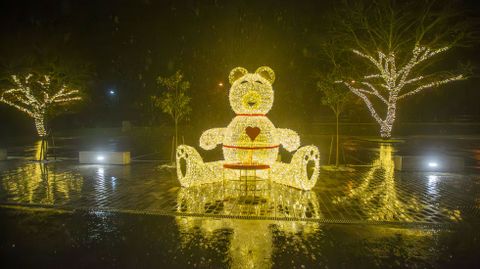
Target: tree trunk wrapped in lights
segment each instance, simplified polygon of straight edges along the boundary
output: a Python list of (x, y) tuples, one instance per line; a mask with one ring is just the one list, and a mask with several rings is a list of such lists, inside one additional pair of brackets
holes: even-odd
[(65, 104), (83, 99), (79, 96), (79, 91), (70, 89), (65, 85), (55, 85), (49, 75), (41, 76), (37, 78), (30, 74), (23, 77), (12, 75), (12, 81), (14, 88), (3, 91), (0, 96), (0, 101), (17, 109), (25, 113), (34, 119), (37, 134), (41, 137), (47, 136), (46, 119), (47, 114), (58, 105)]
[(45, 123), (45, 115), (44, 113), (40, 113), (34, 117), (35, 126), (37, 131), (37, 134), (41, 137), (46, 136), (47, 133)]
[[(434, 50), (418, 45), (416, 45), (412, 52), (412, 56), (408, 62), (402, 66), (397, 66), (397, 60), (394, 53), (387, 55), (379, 50), (376, 58), (357, 50), (353, 50), (354, 53), (367, 60), (374, 66), (377, 72), (363, 77), (364, 80), (359, 82), (353, 81), (349, 82), (343, 81), (339, 81), (346, 85), (351, 91), (363, 100), (373, 117), (380, 126), (380, 133), (383, 138), (390, 138), (393, 125), (395, 121), (397, 101), (426, 89), (436, 87), (454, 81), (464, 79), (463, 75), (448, 75), (434, 80), (427, 81), (427, 76), (418, 75), (416, 76), (412, 75), (412, 69), (418, 65), (436, 55), (449, 49), (449, 46)], [(387, 107), (385, 118), (382, 118), (374, 107), (371, 98), (375, 98)]]
[(478, 44), (478, 20), (456, 1), (442, 0), (408, 1), (362, 1), (344, 0), (328, 15), (326, 32), (330, 35), (328, 39), (335, 43), (335, 50), (339, 52), (351, 51), (355, 52), (346, 54), (347, 62), (346, 66), (354, 66), (355, 72), (346, 72), (344, 77), (337, 80), (346, 85), (348, 89), (362, 100), (380, 127), (380, 133), (383, 138), (387, 138), (391, 136), (398, 108), (398, 101), (427, 89), (437, 87), (449, 82), (463, 79), (471, 73), (471, 67), (467, 64), (459, 65), (460, 70), (456, 72), (444, 71), (437, 71), (435, 58), (440, 59), (445, 52), (455, 48)]

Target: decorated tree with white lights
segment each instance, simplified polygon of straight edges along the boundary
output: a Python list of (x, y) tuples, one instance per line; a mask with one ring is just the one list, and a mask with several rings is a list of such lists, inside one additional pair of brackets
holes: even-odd
[(434, 65), (435, 61), (451, 49), (460, 45), (465, 45), (471, 40), (472, 24), (466, 19), (465, 14), (457, 9), (454, 2), (448, 1), (388, 1), (373, 1), (366, 4), (357, 2), (347, 2), (345, 7), (335, 14), (339, 39), (362, 61), (355, 63), (356, 59), (352, 59), (353, 64), (365, 67), (365, 73), (357, 77), (353, 75), (336, 82), (342, 83), (353, 93), (363, 101), (380, 127), (380, 133), (383, 138), (391, 138), (392, 128), (396, 118), (398, 102), (410, 96), (448, 83), (466, 78), (465, 70), (461, 72), (439, 71)]
[[(412, 72), (415, 67), (439, 53), (447, 50), (451, 47), (445, 47), (433, 50), (416, 44), (413, 50), (411, 59), (405, 65), (397, 67), (395, 54), (391, 51), (388, 56), (379, 50), (376, 58), (356, 50), (352, 51), (365, 59), (375, 66), (377, 72), (364, 76), (362, 81), (342, 81), (352, 92), (363, 100), (373, 117), (380, 126), (380, 133), (383, 138), (390, 138), (396, 115), (397, 102), (402, 99), (420, 92), (427, 89), (437, 87), (444, 84), (465, 78), (462, 74), (456, 75), (446, 75), (443, 77), (437, 77), (433, 79), (427, 79), (429, 75), (421, 75), (416, 72)], [(386, 115), (382, 118), (375, 108), (372, 103), (371, 98), (377, 98), (386, 108)]]
[(0, 92), (0, 101), (17, 109), (25, 113), (34, 119), (37, 133), (42, 138), (48, 135), (46, 124), (46, 119), (47, 115), (57, 112), (60, 106), (65, 106), (74, 102), (82, 99), (78, 90), (68, 88), (68, 86), (53, 79), (48, 75), (37, 76), (32, 74), (23, 76), (11, 75), (12, 88), (4, 90)]

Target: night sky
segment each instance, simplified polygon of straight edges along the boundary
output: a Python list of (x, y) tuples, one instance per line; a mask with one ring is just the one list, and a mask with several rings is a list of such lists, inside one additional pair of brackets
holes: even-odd
[[(55, 119), (52, 123), (57, 129), (68, 128), (120, 126), (120, 120), (129, 120), (139, 125), (145, 125), (150, 115), (139, 106), (149, 95), (161, 93), (155, 81), (159, 75), (170, 75), (180, 68), (192, 85), (190, 91), (193, 98), (193, 113), (188, 124), (195, 125), (204, 129), (217, 125), (224, 126), (233, 115), (228, 103), (228, 74), (234, 66), (243, 66), (253, 72), (260, 65), (268, 65), (274, 69), (277, 77), (274, 86), (276, 100), (269, 117), (280, 125), (307, 125), (313, 121), (331, 121), (333, 116), (329, 109), (320, 105), (320, 95), (315, 88), (314, 63), (308, 56), (315, 48), (314, 40), (324, 34), (324, 18), (335, 2), (321, 1), (200, 1), (155, 1), (151, 0), (121, 1), (79, 1), (60, 0), (56, 1), (0, 1), (0, 73), (4, 81), (9, 75), (52, 62), (74, 74), (88, 76), (85, 87), (89, 97), (86, 102), (72, 111)], [(460, 119), (475, 121), (480, 120), (480, 97), (479, 80), (475, 73), (473, 77), (412, 98), (408, 103), (400, 103), (399, 118), (403, 121), (452, 121)], [(5, 105), (0, 105), (1, 133), (26, 133), (32, 130), (30, 119)], [(459, 62), (470, 62), (475, 66), (479, 64), (478, 46), (453, 50), (446, 63), (455, 65)], [(360, 104), (355, 114), (345, 119), (355, 122), (373, 122), (365, 107)], [(472, 0), (463, 3), (472, 15), (479, 14), (479, 5)], [(158, 124), (168, 122), (168, 117), (159, 113)], [(111, 89), (116, 92), (115, 98), (107, 94)], [(225, 86), (217, 86), (221, 81)]]

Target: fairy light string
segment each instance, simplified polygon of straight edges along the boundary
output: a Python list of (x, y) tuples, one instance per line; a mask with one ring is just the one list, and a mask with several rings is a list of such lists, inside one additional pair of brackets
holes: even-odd
[[(337, 81), (337, 83), (343, 83), (353, 93), (362, 99), (369, 110), (372, 116), (380, 126), (380, 133), (382, 137), (387, 138), (391, 136), (392, 126), (395, 121), (397, 102), (405, 97), (416, 94), (426, 89), (437, 87), (450, 82), (460, 80), (466, 78), (462, 75), (452, 75), (448, 77), (439, 78), (435, 81), (423, 82), (428, 76), (419, 75), (414, 77), (412, 71), (415, 67), (440, 53), (447, 51), (450, 47), (446, 46), (438, 49), (432, 49), (416, 44), (413, 50), (411, 58), (402, 66), (397, 64), (398, 60), (396, 54), (392, 52), (387, 54), (377, 50), (376, 58), (370, 55), (353, 49), (354, 53), (370, 62), (378, 72), (363, 76), (364, 81), (357, 82), (353, 81)], [(380, 116), (373, 105), (372, 97), (381, 101), (387, 108), (385, 117)], [(413, 86), (408, 89), (406, 90), (407, 86)]]
[(39, 136), (43, 137), (47, 135), (45, 124), (45, 120), (46, 112), (53, 106), (57, 104), (63, 104), (75, 101), (81, 100), (78, 90), (69, 89), (66, 85), (61, 85), (57, 92), (53, 88), (52, 81), (50, 76), (46, 75), (41, 76), (37, 79), (31, 74), (24, 76), (11, 75), (14, 88), (3, 91), (0, 97), (0, 101), (15, 108), (33, 118), (35, 122), (36, 129)]

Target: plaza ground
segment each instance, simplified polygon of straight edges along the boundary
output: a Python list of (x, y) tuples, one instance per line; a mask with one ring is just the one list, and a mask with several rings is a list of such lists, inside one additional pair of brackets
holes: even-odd
[[(312, 191), (302, 191), (276, 184), (231, 182), (187, 188), (179, 187), (174, 170), (164, 169), (158, 161), (138, 158), (129, 166), (97, 165), (81, 165), (74, 159), (62, 158), (46, 163), (28, 161), (28, 156), (34, 154), (35, 144), (22, 147), (12, 146), (18, 157), (0, 163), (0, 217), (3, 227), (0, 231), (0, 254), (3, 263), (12, 267), (67, 267), (71, 268), (100, 267), (119, 267), (123, 268), (165, 266), (180, 268), (190, 267), (277, 268), (365, 268), (391, 268), (402, 267), (425, 268), (478, 267), (480, 263), (477, 253), (480, 246), (480, 176), (478, 172), (478, 154), (480, 140), (472, 137), (438, 138), (434, 139), (417, 137), (398, 144), (380, 144), (358, 139), (348, 142), (345, 147), (351, 166), (349, 171), (333, 172), (322, 170), (317, 184)], [(399, 153), (408, 154), (420, 151), (464, 157), (467, 165), (466, 171), (455, 173), (427, 172), (394, 172), (392, 156)]]

